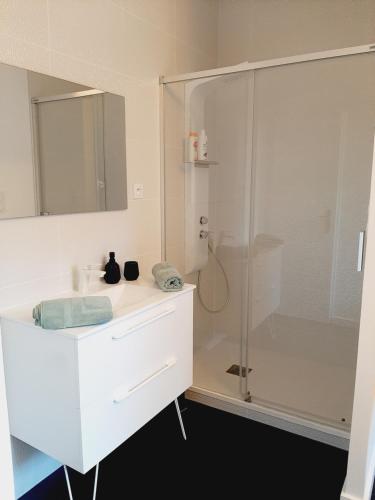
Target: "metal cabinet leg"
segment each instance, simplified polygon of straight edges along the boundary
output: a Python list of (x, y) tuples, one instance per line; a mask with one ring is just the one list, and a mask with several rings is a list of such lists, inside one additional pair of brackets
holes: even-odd
[[(73, 500), (73, 497), (69, 478), (68, 471), (66, 465), (64, 465), (64, 469), (67, 486), (69, 495), (69, 500)], [(93, 500), (96, 500), (97, 484), (98, 480), (99, 462), (96, 466), (94, 483), (93, 496)]]
[(64, 469), (66, 481), (69, 495), (69, 499), (72, 500), (73, 500), (72, 492), (70, 482), (68, 473), (66, 465), (64, 465)]
[(177, 398), (174, 400), (178, 416), (181, 428), (182, 433), (185, 440), (187, 439), (183, 422), (180, 409), (179, 406), (178, 400)]
[(99, 462), (96, 466), (95, 475), (94, 483), (93, 496), (93, 500), (97, 499), (96, 498), (97, 486), (98, 477), (99, 467)]

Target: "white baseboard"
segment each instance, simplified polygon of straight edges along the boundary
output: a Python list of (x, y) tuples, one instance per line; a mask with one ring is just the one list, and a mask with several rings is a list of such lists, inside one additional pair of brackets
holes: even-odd
[(343, 490), (340, 497), (340, 500), (363, 500), (359, 498), (360, 497), (349, 495), (351, 494), (345, 493)]
[(345, 491), (345, 482), (344, 485), (343, 489), (341, 493), (340, 500), (364, 500), (356, 496), (354, 496), (346, 492)]
[(324, 443), (346, 450), (349, 448), (349, 433), (327, 426), (318, 424), (307, 420), (303, 418), (291, 416), (278, 411), (255, 404), (242, 401), (226, 396), (196, 387), (191, 387), (185, 394), (186, 398), (215, 408), (253, 420)]

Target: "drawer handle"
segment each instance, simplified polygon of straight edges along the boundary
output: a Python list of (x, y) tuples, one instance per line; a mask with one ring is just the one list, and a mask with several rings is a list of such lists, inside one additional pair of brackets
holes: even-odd
[(150, 382), (161, 374), (175, 365), (177, 361), (176, 359), (171, 359), (160, 368), (156, 371), (137, 384), (130, 388), (125, 390), (121, 390), (114, 396), (113, 401), (115, 403), (119, 403), (140, 389), (145, 385)]
[(158, 314), (153, 317), (150, 318), (131, 327), (124, 332), (121, 333), (117, 335), (113, 335), (112, 338), (114, 340), (120, 340), (130, 334), (136, 331), (141, 328), (146, 326), (161, 318), (166, 316), (174, 312), (176, 308), (174, 307), (173, 307)]

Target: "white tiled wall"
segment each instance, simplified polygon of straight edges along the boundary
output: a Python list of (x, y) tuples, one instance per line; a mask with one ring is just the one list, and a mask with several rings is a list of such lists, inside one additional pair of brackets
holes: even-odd
[[(70, 279), (73, 267), (79, 264), (101, 262), (109, 250), (115, 250), (120, 264), (129, 259), (139, 259), (142, 272), (148, 273), (153, 264), (160, 259), (160, 171), (159, 156), (158, 75), (192, 71), (214, 67), (216, 63), (217, 0), (2, 0), (0, 4), (0, 61), (105, 90), (125, 95), (126, 105), (128, 189), (129, 207), (126, 211), (96, 214), (88, 214), (0, 221), (0, 308), (25, 300), (38, 289), (52, 291), (63, 287)], [(18, 449), (15, 466), (22, 471), (23, 481), (17, 483), (18, 495), (45, 475), (52, 466), (32, 453)], [(143, 183), (145, 198), (141, 200), (132, 200), (132, 183)], [(41, 467), (33, 467), (39, 462)]]
[[(214, 67), (216, 60), (217, 1), (212, 0), (41, 0), (4, 0), (0, 7), (0, 61), (21, 66), (87, 85), (126, 95), (127, 152), (129, 209), (125, 212), (51, 217), (48, 221), (41, 218), (0, 222), (1, 239), (0, 254), (0, 308), (9, 304), (14, 289), (25, 290), (30, 288), (30, 282), (46, 278), (53, 281), (70, 274), (73, 266), (83, 263), (101, 262), (110, 249), (117, 252), (119, 262), (132, 258), (139, 259), (143, 272), (148, 272), (151, 264), (160, 258), (160, 180), (158, 129), (158, 75)], [(144, 183), (145, 200), (132, 200), (132, 183)]]
[(375, 2), (371, 0), (219, 0), (218, 49), (218, 66), (232, 65), (245, 61), (253, 61), (364, 44), (375, 42)]

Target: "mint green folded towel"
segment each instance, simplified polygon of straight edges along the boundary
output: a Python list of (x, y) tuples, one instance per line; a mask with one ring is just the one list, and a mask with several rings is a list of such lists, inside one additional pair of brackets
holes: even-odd
[(184, 282), (182, 277), (176, 269), (171, 265), (166, 262), (162, 262), (153, 266), (152, 271), (156, 282), (161, 289), (162, 290), (167, 292), (172, 291), (176, 291), (182, 289)]
[(35, 325), (40, 326), (45, 329), (61, 329), (82, 326), (100, 324), (110, 321), (113, 317), (112, 306), (110, 298), (106, 296), (88, 296), (84, 297), (66, 298), (43, 301), (33, 309), (33, 317), (35, 320)]

